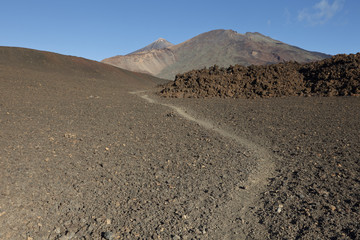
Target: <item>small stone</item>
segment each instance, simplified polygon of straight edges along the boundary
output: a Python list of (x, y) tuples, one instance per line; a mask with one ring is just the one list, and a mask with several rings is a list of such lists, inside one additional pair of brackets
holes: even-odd
[(63, 236), (58, 240), (68, 240), (72, 239), (75, 235), (75, 233), (70, 231), (71, 232), (68, 232)]
[(337, 208), (333, 205), (330, 205), (329, 208), (333, 211), (337, 210), (335, 209)]
[(113, 238), (113, 233), (111, 232), (102, 232), (101, 234), (102, 238), (106, 239), (107, 240), (113, 240), (114, 236)]
[(281, 204), (280, 203), (277, 209), (277, 213), (280, 213), (282, 211), (283, 205)]
[(71, 220), (67, 220), (69, 221), (64, 222), (65, 227), (66, 226), (70, 226), (71, 224)]
[(181, 237), (183, 238), (181, 239), (186, 240), (190, 239), (192, 238), (187, 235), (185, 235)]
[(69, 238), (65, 235), (61, 237), (60, 236), (59, 240), (69, 240)]
[(106, 224), (109, 225), (111, 224), (111, 219), (106, 219)]
[(92, 225), (90, 225), (87, 230), (88, 232), (92, 232), (94, 230), (94, 226)]
[(174, 240), (180, 240), (182, 238), (180, 236), (176, 235), (175, 235), (171, 238)]
[(329, 196), (329, 192), (325, 190), (321, 189), (323, 190), (319, 190), (319, 192), (322, 196), (327, 197)]

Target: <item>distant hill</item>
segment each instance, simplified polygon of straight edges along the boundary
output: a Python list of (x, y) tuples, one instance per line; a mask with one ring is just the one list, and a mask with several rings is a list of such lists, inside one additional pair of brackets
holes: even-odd
[(74, 85), (87, 82), (91, 85), (95, 81), (100, 84), (105, 81), (113, 81), (120, 82), (129, 86), (134, 85), (141, 84), (141, 86), (152, 86), (164, 81), (153, 76), (121, 69), (110, 65), (78, 57), (63, 55), (55, 53), (24, 48), (12, 47), (0, 47), (0, 75), (1, 83), (9, 82), (10, 83), (19, 80), (24, 81), (24, 84), (28, 84), (27, 81), (31, 78), (37, 79), (41, 81), (53, 82), (54, 85), (63, 87), (61, 84), (70, 79), (74, 81)]
[(331, 57), (330, 55), (317, 52), (313, 52), (289, 45), (258, 33), (252, 33), (240, 34), (231, 30), (214, 30), (199, 35), (182, 43), (161, 49), (144, 50), (123, 56), (117, 56), (105, 59), (101, 62), (107, 63), (122, 68), (134, 71), (148, 73), (158, 77), (169, 79), (174, 79), (175, 75), (179, 73), (183, 73), (193, 69), (199, 69), (212, 66), (215, 64), (221, 67), (238, 64), (245, 66), (254, 65), (272, 64), (286, 61), (309, 62)]

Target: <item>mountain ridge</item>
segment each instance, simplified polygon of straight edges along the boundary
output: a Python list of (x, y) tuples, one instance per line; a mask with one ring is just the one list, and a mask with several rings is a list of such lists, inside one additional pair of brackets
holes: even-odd
[(218, 65), (222, 67), (238, 64), (245, 66), (252, 65), (263, 65), (289, 61), (308, 62), (320, 60), (331, 56), (323, 53), (308, 51), (295, 46), (290, 45), (274, 39), (257, 32), (241, 34), (231, 30), (218, 29), (200, 34), (179, 44), (162, 49), (143, 51), (123, 56), (116, 56), (102, 60), (102, 62), (119, 67), (135, 71), (147, 73), (159, 77), (169, 79), (173, 79), (176, 74), (185, 72), (196, 69)]

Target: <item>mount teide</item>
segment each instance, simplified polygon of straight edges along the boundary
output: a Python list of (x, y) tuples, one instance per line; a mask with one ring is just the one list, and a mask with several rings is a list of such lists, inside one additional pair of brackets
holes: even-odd
[(151, 48), (155, 43), (151, 44), (144, 48), (124, 56), (117, 56), (105, 59), (102, 62), (133, 71), (148, 73), (161, 78), (173, 79), (176, 74), (185, 72), (194, 69), (209, 67), (215, 64), (226, 67), (230, 65), (239, 64), (246, 66), (251, 65), (271, 64), (286, 61), (309, 62), (319, 60), (330, 57), (330, 55), (317, 52), (313, 52), (289, 45), (258, 33), (252, 33), (240, 34), (231, 30), (215, 30), (198, 35), (191, 39), (177, 45), (168, 45), (163, 47)]
[(162, 38), (159, 38), (159, 39), (143, 48), (142, 48), (131, 53), (126, 55), (129, 55), (141, 52), (154, 50), (157, 49), (162, 49), (167, 48), (175, 45)]

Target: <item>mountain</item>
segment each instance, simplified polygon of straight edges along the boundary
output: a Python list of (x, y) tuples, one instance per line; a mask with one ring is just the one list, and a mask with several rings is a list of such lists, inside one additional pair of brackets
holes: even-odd
[(238, 64), (246, 66), (251, 65), (260, 65), (277, 63), (287, 61), (309, 62), (331, 57), (329, 55), (317, 52), (308, 51), (282, 42), (263, 35), (259, 33), (250, 33), (240, 34), (232, 30), (214, 30), (199, 35), (182, 43), (168, 47), (164, 49), (155, 49), (138, 52), (124, 56), (116, 56), (102, 60), (102, 62), (133, 71), (148, 73), (158, 77), (169, 79), (173, 79), (176, 74), (186, 72), (193, 69), (198, 69), (215, 65), (222, 67)]
[(141, 52), (154, 50), (157, 49), (164, 49), (172, 46), (175, 45), (162, 38), (159, 38), (159, 39), (143, 48), (140, 49), (133, 52), (129, 54), (127, 55), (129, 55)]

